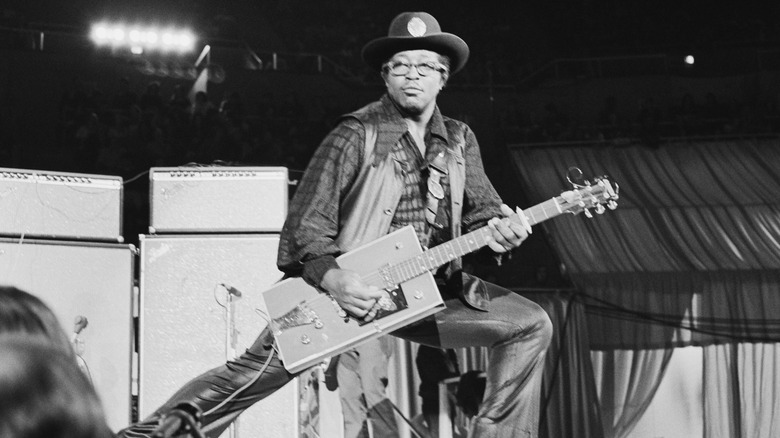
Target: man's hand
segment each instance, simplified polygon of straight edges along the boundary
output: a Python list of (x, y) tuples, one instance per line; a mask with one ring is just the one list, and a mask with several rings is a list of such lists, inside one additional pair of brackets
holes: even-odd
[(501, 211), (503, 218), (496, 217), (488, 221), (488, 226), (491, 230), (492, 234), (492, 239), (488, 242), (488, 246), (494, 251), (498, 253), (503, 253), (519, 246), (528, 236), (532, 231), (527, 219), (521, 211), (516, 212), (506, 205), (502, 203)]
[(383, 295), (383, 290), (375, 286), (369, 285), (363, 282), (359, 275), (355, 271), (340, 269), (331, 269), (326, 272), (320, 284), (321, 287), (330, 294), (343, 309), (354, 316), (369, 321), (375, 316), (376, 312), (375, 310), (372, 315), (368, 313), (376, 303)]

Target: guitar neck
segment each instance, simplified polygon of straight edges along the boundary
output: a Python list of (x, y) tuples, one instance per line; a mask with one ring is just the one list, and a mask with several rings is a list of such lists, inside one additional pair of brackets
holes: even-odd
[[(488, 226), (486, 226), (429, 249), (417, 256), (389, 266), (389, 272), (395, 284), (399, 284), (416, 277), (426, 272), (432, 271), (447, 263), (465, 255), (478, 250), (487, 245), (492, 234)], [(558, 196), (523, 211), (532, 226), (562, 214), (558, 198)]]

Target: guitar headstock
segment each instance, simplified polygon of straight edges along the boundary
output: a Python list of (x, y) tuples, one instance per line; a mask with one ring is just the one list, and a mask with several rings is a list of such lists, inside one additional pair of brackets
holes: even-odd
[(563, 212), (574, 214), (584, 213), (586, 217), (591, 218), (592, 216), (590, 209), (594, 209), (597, 214), (602, 214), (605, 210), (605, 206), (613, 211), (617, 206), (618, 192), (619, 186), (613, 183), (605, 176), (595, 178), (591, 181), (581, 180), (576, 183), (572, 182), (573, 189), (562, 193), (559, 197), (554, 198)]

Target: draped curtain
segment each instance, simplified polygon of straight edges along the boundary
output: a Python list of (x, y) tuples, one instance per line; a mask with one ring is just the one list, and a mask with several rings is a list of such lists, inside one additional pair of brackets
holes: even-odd
[(712, 345), (704, 348), (704, 387), (705, 433), (708, 438), (728, 438), (773, 437), (780, 436), (780, 403), (777, 392), (780, 388), (780, 343), (729, 343)]
[(657, 390), (671, 357), (672, 348), (665, 349), (615, 350), (594, 352), (593, 361), (602, 413), (607, 414), (604, 419), (605, 437), (624, 437), (631, 431), (647, 408)]
[[(780, 339), (780, 319), (775, 314), (780, 307), (780, 141), (773, 138), (669, 142), (655, 149), (635, 145), (623, 147), (567, 146), (530, 148), (510, 147), (510, 152), (526, 193), (534, 205), (571, 188), (566, 179), (567, 169), (577, 166), (589, 178), (606, 175), (619, 186), (618, 209), (590, 219), (581, 216), (558, 218), (541, 224), (574, 285), (582, 294), (590, 349), (594, 351), (594, 367), (605, 437), (626, 436), (649, 403), (662, 378), (671, 348), (689, 345), (705, 346), (704, 393), (707, 437), (776, 435), (780, 402), (777, 343)], [(589, 391), (587, 387), (571, 387), (568, 391)], [(548, 411), (547, 415), (566, 415)]]
[(540, 437), (604, 437), (604, 430), (598, 404), (596, 385), (589, 355), (589, 342), (584, 303), (581, 295), (567, 291), (518, 291), (524, 296), (536, 302), (548, 313), (555, 328), (553, 337), (545, 359), (545, 369), (543, 374), (541, 416), (540, 421)]

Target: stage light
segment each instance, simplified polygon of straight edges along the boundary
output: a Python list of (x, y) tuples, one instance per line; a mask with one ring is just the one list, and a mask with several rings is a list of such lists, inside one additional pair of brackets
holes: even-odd
[(110, 31), (109, 42), (115, 45), (120, 45), (124, 44), (125, 38), (125, 30), (121, 27), (116, 27)]
[(91, 31), (91, 39), (99, 46), (109, 45), (115, 48), (125, 47), (135, 54), (143, 53), (145, 51), (173, 51), (181, 53), (186, 53), (194, 50), (197, 39), (191, 31), (185, 29), (181, 30), (170, 27), (163, 29), (147, 26), (129, 26), (119, 23), (114, 24), (101, 22), (93, 25)]
[(195, 36), (191, 33), (187, 31), (183, 31), (183, 32), (179, 34), (179, 50), (184, 52), (188, 52), (193, 50), (195, 45), (195, 40), (196, 42)]
[(688, 65), (694, 65), (695, 60), (693, 56), (691, 55), (687, 55), (684, 60), (684, 62)]
[(102, 44), (108, 39), (110, 34), (108, 28), (102, 24), (98, 24), (93, 26), (91, 33), (91, 39), (97, 44)]

